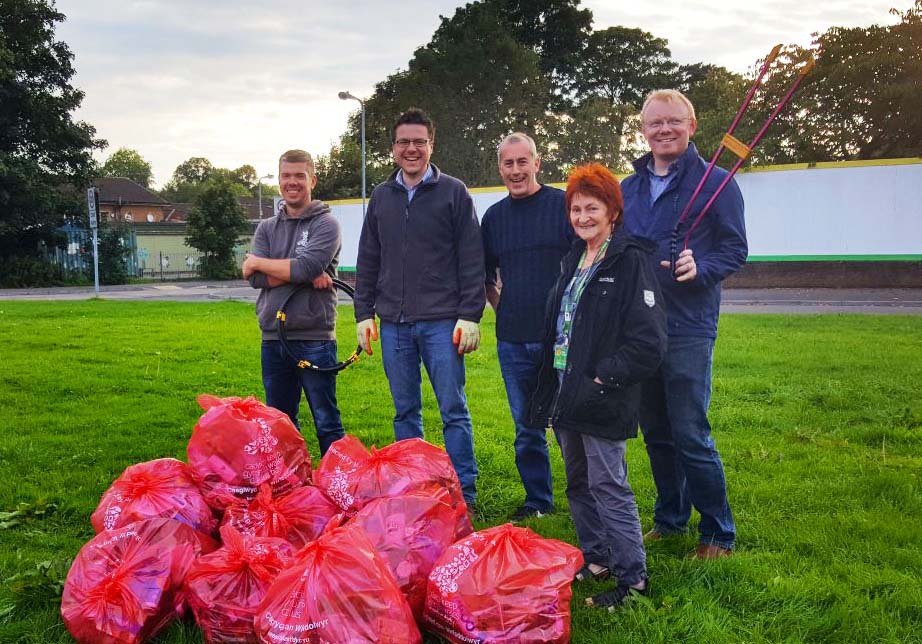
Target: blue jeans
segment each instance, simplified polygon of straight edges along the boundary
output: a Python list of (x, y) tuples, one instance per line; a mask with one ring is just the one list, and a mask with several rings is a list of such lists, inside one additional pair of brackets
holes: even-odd
[(524, 505), (543, 512), (553, 510), (553, 496), (552, 479), (545, 428), (537, 428), (526, 425), (529, 398), (534, 389), (545, 348), (542, 343), (513, 343), (499, 340), (496, 345), (502, 376), (504, 380), (509, 405), (515, 428), (515, 462), (526, 493)]
[[(313, 417), (320, 450), (322, 456), (333, 442), (344, 436), (344, 431), (336, 401), (336, 374), (324, 373), (297, 367), (297, 363), (283, 349), (280, 342), (263, 340), (262, 345), (262, 373), (267, 405), (286, 413), (299, 430), (298, 413), (302, 388)], [(337, 346), (335, 340), (323, 341), (289, 341), (289, 345), (296, 356), (321, 366), (331, 366), (337, 363)]]
[(557, 429), (556, 433), (564, 461), (567, 480), (566, 493), (572, 518), (586, 563), (592, 563), (608, 567), (615, 575), (620, 585), (634, 585), (647, 578), (646, 556), (635, 498), (627, 477), (627, 464), (625, 458), (626, 440), (611, 440), (577, 432)]
[(394, 425), (395, 440), (423, 437), (420, 361), (425, 367), (436, 397), (442, 421), (445, 447), (459, 479), (466, 502), (471, 506), (476, 499), (475, 481), (477, 473), (477, 466), (474, 454), (472, 425), (464, 391), (465, 381), (464, 360), (452, 341), (455, 319), (407, 323), (381, 322), (381, 342), (383, 363), (395, 408)]
[(640, 420), (657, 492), (654, 514), (654, 526), (663, 534), (685, 532), (693, 506), (700, 512), (699, 535), (700, 542), (732, 549), (735, 544), (736, 529), (728, 500), (724, 468), (711, 435), (711, 429), (707, 416), (711, 392), (711, 374), (714, 340), (709, 338), (669, 336), (666, 356), (657, 374), (643, 384)]

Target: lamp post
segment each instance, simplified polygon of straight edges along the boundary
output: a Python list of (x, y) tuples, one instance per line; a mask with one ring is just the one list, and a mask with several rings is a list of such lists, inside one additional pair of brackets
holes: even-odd
[(275, 176), (270, 173), (257, 179), (258, 203), (259, 213), (259, 217), (260, 221), (263, 217), (262, 198), (261, 184), (262, 186), (262, 179), (271, 179)]
[(365, 131), (365, 106), (363, 101), (347, 91), (340, 91), (337, 96), (342, 100), (355, 100), (359, 102), (361, 107), (361, 132), (362, 182), (361, 188), (362, 194), (362, 212), (364, 220), (366, 209), (366, 154)]

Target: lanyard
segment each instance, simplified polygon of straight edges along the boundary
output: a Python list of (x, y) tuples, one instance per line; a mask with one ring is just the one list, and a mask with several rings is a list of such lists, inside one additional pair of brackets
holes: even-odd
[(584, 270), (579, 270), (586, 258), (586, 251), (584, 250), (579, 261), (576, 273), (567, 287), (563, 305), (564, 316), (562, 333), (568, 341), (576, 308), (585, 288), (588, 284), (596, 266), (604, 256), (611, 238), (609, 237), (602, 245), (596, 255), (590, 267)]
[(554, 345), (553, 364), (555, 369), (561, 370), (566, 367), (570, 334), (579, 300), (595, 271), (596, 266), (604, 255), (611, 238), (610, 236), (600, 248), (591, 265), (582, 271), (579, 267), (585, 262), (586, 253), (585, 249), (581, 256), (576, 273), (571, 280), (564, 293), (562, 303), (563, 323), (561, 333)]

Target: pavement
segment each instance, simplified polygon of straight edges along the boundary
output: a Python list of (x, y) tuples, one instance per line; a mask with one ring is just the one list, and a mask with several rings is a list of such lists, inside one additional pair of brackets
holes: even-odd
[[(724, 289), (721, 309), (722, 313), (786, 313), (809, 314), (838, 313), (899, 314), (922, 315), (922, 289), (846, 289)], [(255, 302), (256, 292), (244, 280), (232, 281), (192, 281), (164, 282), (100, 287), (100, 298), (110, 300), (193, 301), (201, 302), (227, 300)], [(55, 287), (26, 289), (0, 289), (0, 300), (87, 300), (95, 296), (93, 287)], [(342, 301), (347, 304), (350, 300), (343, 296)]]

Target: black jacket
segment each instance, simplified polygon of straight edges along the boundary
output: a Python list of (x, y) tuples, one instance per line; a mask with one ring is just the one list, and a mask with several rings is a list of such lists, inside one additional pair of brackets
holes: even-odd
[(485, 306), (485, 273), (480, 227), (470, 195), (462, 182), (441, 172), (433, 165), (433, 177), (418, 187), (413, 199), (408, 203), (408, 191), (396, 181), (396, 172), (373, 191), (359, 241), (354, 302), (356, 321), (370, 319), (376, 314), (388, 322), (457, 319), (479, 322)]
[[(586, 243), (579, 239), (562, 262), (562, 272), (548, 302), (545, 318), (545, 353), (536, 388), (530, 403), (529, 420), (532, 425), (580, 432), (619, 441), (636, 436), (641, 381), (652, 375), (659, 366), (666, 349), (666, 320), (657, 279), (654, 274), (650, 257), (654, 245), (619, 230), (613, 238), (604, 257), (579, 301), (571, 330), (567, 364), (562, 381), (558, 388), (558, 372), (553, 367), (553, 350), (557, 319), (563, 294), (576, 269)], [(604, 384), (593, 382), (597, 376)]]

